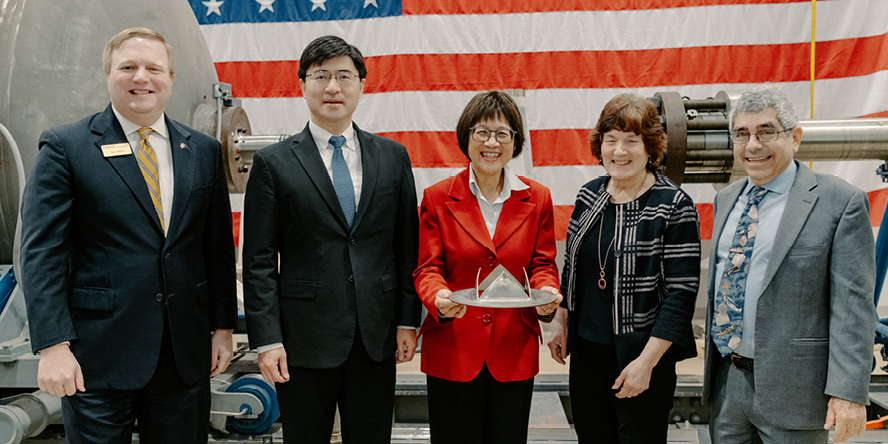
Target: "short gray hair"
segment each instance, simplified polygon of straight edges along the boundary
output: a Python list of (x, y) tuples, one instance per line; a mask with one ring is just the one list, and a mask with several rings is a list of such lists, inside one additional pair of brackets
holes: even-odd
[(770, 84), (763, 84), (743, 92), (732, 109), (731, 124), (732, 129), (737, 115), (743, 113), (748, 113), (759, 112), (771, 108), (775, 110), (778, 120), (785, 130), (792, 129), (799, 125), (796, 110), (790, 98), (785, 92)]

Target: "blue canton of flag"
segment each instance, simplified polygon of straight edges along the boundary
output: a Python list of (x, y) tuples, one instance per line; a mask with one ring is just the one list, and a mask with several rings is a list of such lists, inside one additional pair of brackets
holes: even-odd
[(402, 15), (402, 0), (188, 0), (200, 25), (231, 23), (292, 22), (345, 20), (395, 16)]

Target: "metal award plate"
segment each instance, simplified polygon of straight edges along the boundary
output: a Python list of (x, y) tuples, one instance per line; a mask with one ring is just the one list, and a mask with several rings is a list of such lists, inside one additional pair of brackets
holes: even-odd
[[(492, 271), (482, 283), (478, 284), (478, 279), (480, 275), (480, 268), (476, 280), (476, 288), (464, 289), (451, 293), (449, 297), (451, 301), (468, 306), (499, 308), (514, 308), (533, 307), (547, 304), (555, 301), (557, 296), (547, 291), (532, 289), (527, 286), (523, 286), (500, 264), (496, 269)], [(525, 269), (525, 283), (529, 281)]]

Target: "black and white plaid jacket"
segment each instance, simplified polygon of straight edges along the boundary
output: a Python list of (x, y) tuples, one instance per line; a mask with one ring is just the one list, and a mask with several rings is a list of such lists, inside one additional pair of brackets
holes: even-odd
[[(699, 221), (697, 210), (689, 195), (665, 176), (656, 173), (655, 185), (643, 197), (618, 208), (616, 219), (615, 262), (614, 266), (615, 278), (607, 281), (613, 282), (614, 300), (612, 313), (615, 337), (636, 332), (665, 339), (683, 347), (694, 340), (691, 325), (700, 277), (700, 252)], [(606, 186), (611, 177), (603, 176), (585, 184), (579, 191), (568, 228), (561, 291), (565, 297), (563, 305), (573, 312), (581, 295), (576, 294), (577, 264), (580, 249), (590, 229), (598, 223), (611, 201)]]

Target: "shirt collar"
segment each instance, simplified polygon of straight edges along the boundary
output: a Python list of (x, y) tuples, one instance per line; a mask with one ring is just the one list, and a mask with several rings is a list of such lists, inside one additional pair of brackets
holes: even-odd
[[(313, 122), (309, 120), (309, 130), (316, 144), (321, 151), (326, 150), (329, 144), (329, 138), (335, 135), (317, 125)], [(355, 138), (355, 133), (353, 126), (349, 126), (349, 129), (342, 134), (346, 139), (346, 143), (342, 148), (355, 151), (356, 147)]]
[[(771, 192), (782, 194), (788, 192), (794, 182), (794, 181), (798, 167), (795, 160), (792, 160), (789, 165), (785, 168), (783, 172), (769, 182), (761, 186)], [(747, 193), (755, 186), (751, 180), (748, 180), (743, 194)]]
[[(504, 178), (503, 183), (503, 189), (499, 195), (504, 199), (509, 197), (512, 191), (518, 191), (530, 188), (529, 186), (519, 179), (517, 175), (513, 173), (508, 164), (503, 169)], [(469, 188), (473, 195), (478, 196), (480, 193), (480, 189), (477, 183), (474, 172), (470, 165), (468, 169), (469, 171)]]
[[(112, 104), (112, 110), (117, 118), (125, 134), (128, 136), (133, 133), (138, 134), (138, 130), (142, 127), (126, 119)], [(165, 122), (165, 115), (163, 112), (158, 120), (150, 126), (156, 133), (168, 139), (167, 128)]]

